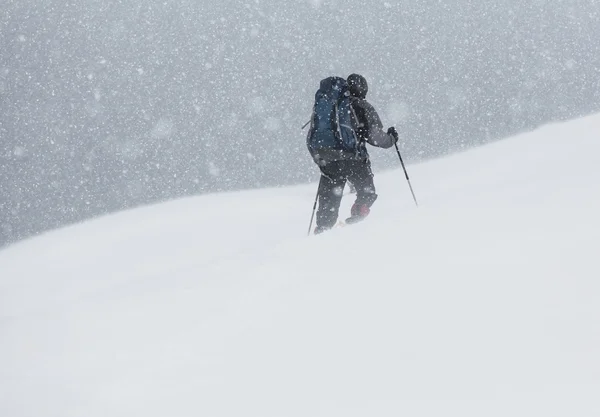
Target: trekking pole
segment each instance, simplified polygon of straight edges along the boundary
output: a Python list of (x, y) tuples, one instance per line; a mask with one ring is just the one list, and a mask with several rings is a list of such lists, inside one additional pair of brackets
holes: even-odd
[(322, 176), (320, 178), (316, 196), (315, 199), (313, 207), (312, 212), (311, 218), (308, 230), (308, 236), (310, 236), (312, 227), (312, 225), (316, 209), (318, 199), (321, 186)]
[(402, 158), (396, 141), (394, 144), (399, 158), (406, 177), (411, 193), (417, 207), (418, 207), (417, 199), (416, 198), (406, 169)]

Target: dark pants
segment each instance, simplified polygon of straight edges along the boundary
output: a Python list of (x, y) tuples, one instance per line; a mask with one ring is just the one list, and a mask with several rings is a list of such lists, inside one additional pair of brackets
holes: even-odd
[(344, 187), (348, 180), (356, 187), (356, 205), (365, 205), (370, 208), (377, 198), (373, 180), (373, 175), (369, 161), (359, 161), (349, 160), (331, 162), (321, 167), (321, 177), (319, 189), (319, 204), (316, 221), (317, 227), (322, 229), (334, 226), (337, 220)]

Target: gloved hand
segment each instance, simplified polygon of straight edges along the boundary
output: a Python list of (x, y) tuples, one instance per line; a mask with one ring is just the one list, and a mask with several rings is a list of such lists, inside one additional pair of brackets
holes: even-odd
[(387, 134), (393, 137), (394, 143), (397, 143), (399, 139), (399, 136), (395, 128), (395, 127), (391, 126), (387, 131)]

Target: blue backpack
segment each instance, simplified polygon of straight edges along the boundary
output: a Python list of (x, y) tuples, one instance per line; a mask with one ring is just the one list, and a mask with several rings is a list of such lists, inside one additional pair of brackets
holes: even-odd
[(320, 166), (332, 161), (356, 158), (360, 152), (358, 139), (353, 129), (353, 113), (350, 103), (350, 95), (346, 80), (339, 77), (327, 77), (320, 82), (320, 88), (316, 91), (310, 129), (306, 139), (308, 149), (315, 162)]

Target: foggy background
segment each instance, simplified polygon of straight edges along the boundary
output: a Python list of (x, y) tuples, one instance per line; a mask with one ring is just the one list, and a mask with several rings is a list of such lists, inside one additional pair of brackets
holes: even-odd
[[(305, 147), (305, 132), (299, 129), (310, 117), (314, 94), (321, 79), (331, 75), (345, 76), (357, 71), (369, 80), (369, 100), (378, 110), (385, 126), (395, 125), (400, 133), (403, 156), (408, 163), (437, 156), (535, 128), (543, 123), (582, 116), (600, 109), (600, 2), (593, 0), (408, 0), (404, 1), (146, 0), (2, 0), (0, 8), (0, 246), (40, 232), (105, 213), (187, 195), (316, 181), (319, 174)], [(375, 171), (399, 165), (394, 151), (371, 150)]]

